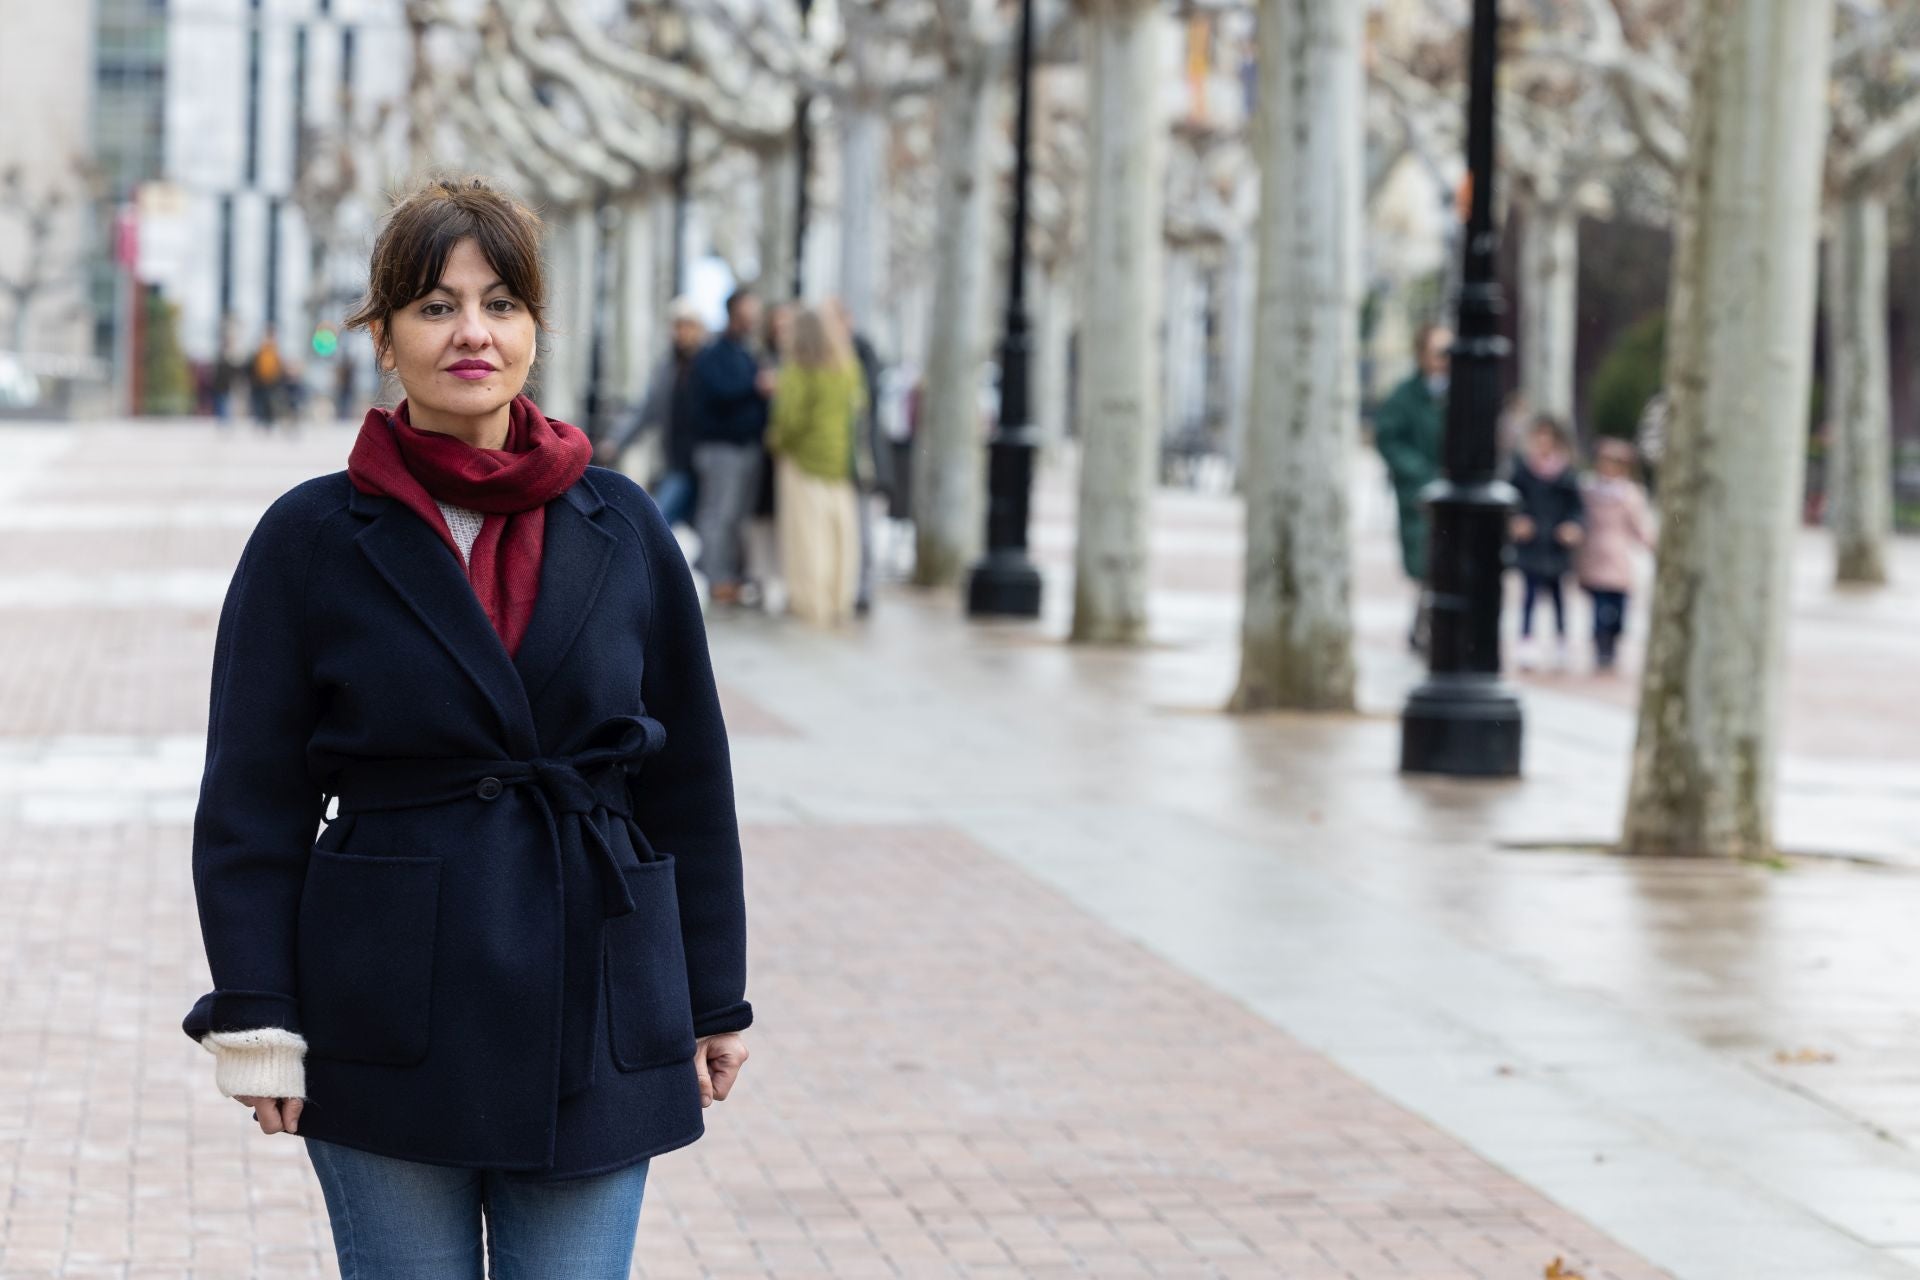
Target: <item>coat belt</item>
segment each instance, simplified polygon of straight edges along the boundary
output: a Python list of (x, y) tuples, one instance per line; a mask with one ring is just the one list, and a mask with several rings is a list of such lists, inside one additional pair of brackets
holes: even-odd
[[(588, 734), (588, 747), (572, 755), (525, 760), (465, 758), (370, 760), (352, 763), (337, 771), (331, 792), (339, 797), (341, 815), (431, 806), (471, 797), (489, 803), (514, 786), (528, 788), (545, 815), (558, 844), (561, 819), (572, 819), (578, 826), (581, 847), (591, 855), (601, 890), (604, 917), (628, 915), (636, 909), (623, 869), (607, 836), (606, 823), (615, 819), (634, 825), (626, 778), (665, 743), (665, 728), (651, 717), (630, 715), (605, 719)], [(632, 833), (634, 848), (645, 847), (638, 831)]]

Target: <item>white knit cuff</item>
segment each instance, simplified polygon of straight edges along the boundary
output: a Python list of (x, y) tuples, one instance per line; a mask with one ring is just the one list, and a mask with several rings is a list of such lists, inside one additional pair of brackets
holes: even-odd
[(202, 1047), (216, 1055), (216, 1086), (227, 1097), (304, 1098), (304, 1055), (307, 1045), (302, 1035), (280, 1028), (269, 1027), (249, 1030), (206, 1033), (201, 1040)]

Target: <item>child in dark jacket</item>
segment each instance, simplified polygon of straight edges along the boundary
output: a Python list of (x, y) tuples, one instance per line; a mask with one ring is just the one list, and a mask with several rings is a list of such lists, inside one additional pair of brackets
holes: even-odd
[(1510, 481), (1519, 492), (1519, 504), (1510, 524), (1515, 564), (1524, 578), (1520, 642), (1517, 656), (1521, 670), (1531, 670), (1538, 663), (1532, 641), (1534, 608), (1543, 594), (1553, 606), (1557, 636), (1556, 666), (1563, 671), (1567, 664), (1567, 632), (1562, 582), (1572, 566), (1573, 551), (1584, 537), (1584, 509), (1568, 432), (1559, 420), (1543, 413), (1533, 421), (1524, 450), (1515, 458)]

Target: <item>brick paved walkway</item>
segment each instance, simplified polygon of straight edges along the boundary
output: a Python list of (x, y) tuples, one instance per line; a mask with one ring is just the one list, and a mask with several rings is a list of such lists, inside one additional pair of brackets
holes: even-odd
[[(949, 828), (790, 822), (748, 829), (755, 1054), (737, 1096), (711, 1113), (708, 1139), (655, 1165), (635, 1273), (651, 1277), (994, 1276), (1498, 1277), (1538, 1277), (1557, 1255), (1593, 1280), (1660, 1274), (1450, 1138), (1390, 1103), (1243, 1006), (1200, 983)], [(264, 1137), (212, 1086), (211, 1060), (178, 1032), (179, 1016), (206, 984), (192, 908), (185, 827), (194, 775), (180, 772), (177, 742), (201, 733), (213, 608), (251, 520), (234, 518), (303, 476), (338, 465), (347, 437), (313, 432), (297, 444), (179, 429), (82, 432), (61, 465), (101, 468), (140, 508), (29, 481), (1, 517), (15, 554), (0, 578), (0, 760), (26, 782), (0, 787), (0, 1175), (10, 1190), (0, 1222), (0, 1277), (224, 1277), (333, 1275), (321, 1198), (295, 1137)], [(729, 689), (739, 736), (805, 734)], [(129, 790), (112, 801), (89, 792), (104, 758)], [(191, 469), (224, 461), (234, 466), (201, 487)]]

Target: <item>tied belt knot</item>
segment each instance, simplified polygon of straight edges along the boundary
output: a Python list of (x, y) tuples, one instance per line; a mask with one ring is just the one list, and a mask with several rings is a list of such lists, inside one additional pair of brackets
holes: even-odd
[[(361, 761), (342, 767), (331, 790), (339, 797), (341, 814), (423, 807), (470, 797), (495, 802), (510, 787), (526, 787), (540, 808), (555, 842), (565, 856), (558, 826), (562, 817), (574, 819), (599, 883), (605, 918), (627, 915), (636, 909), (623, 868), (609, 840), (604, 824), (612, 818), (634, 825), (626, 778), (665, 743), (665, 728), (650, 717), (631, 715), (604, 720), (588, 734), (589, 747), (569, 756), (513, 760), (452, 758)], [(631, 832), (635, 850), (645, 847), (642, 835)]]

